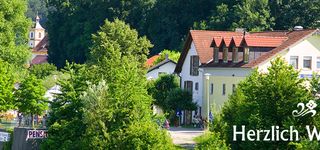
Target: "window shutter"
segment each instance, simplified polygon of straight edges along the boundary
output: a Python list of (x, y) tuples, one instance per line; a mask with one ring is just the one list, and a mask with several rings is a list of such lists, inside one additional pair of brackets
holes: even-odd
[(186, 91), (187, 87), (187, 81), (184, 81), (184, 88)]
[(193, 56), (190, 56), (190, 75), (193, 75)]
[(198, 76), (199, 72), (198, 74), (199, 62), (199, 56), (191, 56), (190, 59), (190, 75), (194, 76)]
[(194, 67), (193, 65), (194, 70), (192, 71), (194, 71), (193, 75), (198, 76), (199, 72), (198, 73), (199, 63), (199, 57), (198, 56), (194, 56), (194, 61), (193, 59), (194, 63), (193, 61)]

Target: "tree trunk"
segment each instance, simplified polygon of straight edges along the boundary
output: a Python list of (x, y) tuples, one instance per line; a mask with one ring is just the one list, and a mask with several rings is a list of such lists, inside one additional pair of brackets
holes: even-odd
[(31, 126), (33, 129), (34, 125), (34, 117), (32, 113), (31, 115)]

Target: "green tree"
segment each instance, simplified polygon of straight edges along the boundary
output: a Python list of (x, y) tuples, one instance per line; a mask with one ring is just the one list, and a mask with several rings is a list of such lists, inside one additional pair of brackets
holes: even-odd
[(10, 63), (19, 65), (26, 64), (30, 54), (29, 50), (27, 46), (27, 40), (28, 30), (30, 26), (30, 21), (25, 17), (26, 7), (26, 0), (0, 0), (0, 30), (0, 57), (1, 59)]
[(34, 127), (34, 123), (33, 119), (34, 115), (40, 115), (44, 113), (48, 106), (48, 102), (47, 101), (44, 97), (46, 91), (42, 84), (42, 80), (37, 79), (35, 76), (31, 75), (24, 79), (20, 85), (19, 89), (17, 90), (15, 94), (16, 100), (16, 105), (19, 111), (25, 114), (30, 114), (31, 116), (32, 127)]
[[(131, 29), (128, 25), (121, 21), (117, 19), (113, 22), (106, 20), (104, 25), (102, 26), (97, 34), (93, 36), (93, 46), (91, 49), (89, 62), (93, 63), (97, 63), (103, 60), (106, 56), (110, 57), (113, 54), (105, 49), (112, 48), (116, 50), (117, 47), (120, 51), (121, 57), (130, 56), (136, 57), (138, 63), (144, 64), (147, 58), (149, 50), (152, 46), (149, 40), (145, 37), (139, 37), (137, 31)], [(98, 45), (101, 44), (102, 46)]]
[(150, 11), (150, 12), (147, 16), (147, 25), (145, 29), (148, 31), (147, 35), (155, 46), (151, 53), (152, 55), (157, 54), (164, 49), (177, 49), (175, 50), (181, 49), (183, 40), (189, 31), (192, 26), (194, 22), (204, 20), (210, 13), (211, 8), (215, 0), (187, 0), (189, 1), (181, 0), (157, 0), (154, 6)]
[(153, 64), (155, 65), (159, 63), (164, 60), (165, 60), (166, 56), (167, 54), (169, 58), (169, 59), (174, 60), (172, 61), (178, 62), (178, 60), (180, 56), (180, 52), (167, 50), (162, 50), (164, 51), (161, 51), (160, 57), (159, 57), (155, 60)]
[(208, 18), (199, 22), (195, 22), (193, 26), (195, 30), (196, 29), (205, 30), (209, 29), (220, 30), (225, 30), (230, 28), (233, 22), (229, 16), (230, 11), (227, 4), (222, 4), (217, 6), (216, 5), (216, 9), (213, 9), (213, 11), (212, 15), (208, 16)]
[(5, 62), (0, 59), (0, 112), (3, 112), (13, 108), (14, 104), (13, 92), (14, 88), (13, 67), (12, 69), (11, 65), (6, 62)]
[(29, 70), (31, 75), (32, 74), (34, 75), (39, 79), (43, 79), (50, 75), (54, 72), (57, 71), (56, 65), (55, 67), (53, 64), (43, 63), (45, 64), (38, 64), (31, 66)]
[(274, 25), (274, 19), (270, 12), (269, 0), (255, 0), (233, 1), (219, 0), (215, 3), (216, 8), (212, 10), (212, 15), (208, 16), (206, 20), (201, 21), (194, 24), (194, 28), (199, 29), (223, 30), (233, 30), (236, 28), (245, 28), (249, 31), (259, 31), (270, 30)]
[(28, 0), (28, 8), (26, 14), (27, 17), (32, 19), (34, 22), (37, 15), (42, 19), (40, 21), (42, 25), (45, 25), (46, 19), (47, 21), (48, 10), (46, 6), (46, 0)]
[(274, 19), (271, 15), (270, 13), (269, 0), (244, 0), (242, 3), (235, 6), (236, 7), (233, 15), (239, 17), (239, 20), (235, 20), (235, 21), (232, 25), (232, 29), (239, 28), (245, 28), (249, 31), (260, 31), (269, 30), (273, 27), (274, 23)]
[(221, 139), (220, 134), (215, 132), (210, 132), (210, 131), (206, 133), (205, 134), (195, 138), (195, 140), (197, 143), (195, 149), (198, 150), (208, 149), (211, 150), (230, 150), (230, 147), (228, 147), (225, 141)]
[[(163, 149), (172, 149), (172, 143), (166, 132), (163, 130), (159, 130), (157, 126), (153, 123), (152, 123), (150, 118), (145, 118), (145, 114), (143, 113), (147, 108), (140, 109), (141, 115), (137, 112), (127, 112), (131, 110), (122, 108), (122, 103), (126, 103), (129, 108), (134, 104), (127, 103), (123, 100), (119, 101), (117, 97), (111, 96), (114, 95), (108, 85), (112, 84), (114, 83), (107, 84), (104, 80), (97, 85), (91, 85), (88, 89), (84, 94), (82, 98), (85, 107), (84, 110), (84, 122), (87, 126), (85, 134), (83, 138), (84, 140), (84, 149), (90, 149), (156, 149), (154, 148)], [(118, 119), (124, 119), (123, 121), (127, 123), (125, 126), (121, 125), (119, 121), (113, 121), (116, 119), (115, 116), (122, 117)], [(135, 115), (142, 117), (138, 120), (134, 119), (135, 118), (130, 119), (127, 117), (132, 117), (137, 116)], [(127, 113), (130, 116), (126, 117), (122, 114)], [(130, 89), (128, 95), (133, 94)], [(113, 91), (117, 93), (121, 91)], [(130, 97), (127, 101), (131, 101)]]
[(75, 149), (82, 149), (81, 138), (85, 131), (86, 126), (83, 121), (83, 104), (80, 99), (81, 94), (86, 90), (88, 86), (86, 82), (92, 80), (88, 78), (90, 76), (95, 77), (90, 74), (90, 70), (84, 65), (71, 64), (67, 64), (63, 72), (68, 78), (63, 78), (58, 81), (58, 85), (62, 88), (60, 88), (61, 94), (57, 95), (51, 104), (50, 110), (50, 116), (48, 122), (49, 129), (48, 130), (49, 137), (42, 146), (43, 149)]
[(89, 47), (92, 45), (91, 40), (91, 35), (99, 30), (99, 27), (103, 25), (106, 18), (112, 21), (116, 18), (126, 21), (135, 28), (141, 29), (141, 31), (146, 31), (143, 27), (146, 19), (145, 15), (148, 11), (153, 6), (154, 0), (134, 0), (130, 1), (124, 0), (110, 0), (112, 1), (98, 0), (93, 1), (87, 0), (83, 1), (55, 0), (48, 0), (49, 13), (48, 16), (47, 28), (50, 43), (49, 48), (49, 62), (55, 64), (58, 68), (62, 68), (65, 64), (66, 60), (69, 62), (84, 63), (89, 55)]
[(220, 123), (225, 125), (214, 129), (214, 131), (222, 133), (222, 137), (226, 139), (227, 143), (230, 144), (232, 149), (258, 149), (262, 148), (273, 149), (285, 149), (290, 147), (289, 142), (283, 141), (273, 141), (269, 142), (255, 141), (241, 141), (240, 137), (237, 137), (238, 141), (233, 141), (233, 125), (236, 125), (238, 129), (243, 125), (245, 125), (247, 130), (265, 129), (269, 129), (273, 126), (279, 126), (280, 130), (285, 129), (289, 129), (289, 126), (292, 126), (299, 131), (299, 138), (306, 137), (305, 125), (316, 125), (318, 116), (312, 117), (301, 117), (297, 119), (292, 116), (292, 111), (297, 109), (297, 104), (301, 102), (306, 103), (312, 98), (311, 94), (305, 86), (304, 83), (304, 79), (299, 78), (299, 74), (295, 69), (280, 58), (278, 58), (272, 61), (267, 73), (259, 73), (258, 71), (254, 71), (247, 79), (240, 83), (235, 93), (231, 95), (228, 102), (223, 106), (222, 113), (222, 118)]
[[(140, 46), (138, 50), (148, 49), (150, 45), (146, 44), (139, 45), (139, 39), (144, 39), (136, 36), (133, 39), (131, 34), (136, 32), (120, 21), (117, 20), (111, 24), (108, 20), (98, 33), (94, 35), (91, 50), (92, 51), (88, 65), (74, 65), (67, 68), (70, 77), (66, 81), (60, 82), (62, 94), (60, 94), (52, 104), (52, 111), (50, 121), (49, 133), (50, 135), (42, 147), (45, 149), (123, 149), (156, 148), (160, 145), (166, 149), (172, 147), (163, 131), (157, 129), (155, 124), (151, 122), (151, 112), (150, 107), (152, 100), (147, 92), (146, 85), (145, 70), (141, 67), (145, 61), (140, 61), (147, 56), (143, 51), (126, 50), (125, 48), (136, 47)], [(151, 129), (147, 136), (141, 136), (142, 133), (135, 130), (136, 129), (143, 130), (135, 126), (135, 124), (143, 125)], [(131, 36), (122, 35), (123, 29)], [(157, 139), (154, 135), (160, 136)]]
[(171, 107), (172, 108), (169, 104), (168, 98), (167, 98), (170, 91), (174, 89), (179, 88), (179, 84), (177, 78), (173, 75), (162, 75), (164, 76), (160, 76), (155, 82), (154, 80), (154, 86), (151, 86), (149, 90), (150, 95), (155, 99), (154, 104), (160, 106), (163, 110), (165, 112), (170, 112), (172, 111)]
[(51, 103), (50, 112), (50, 116), (48, 122), (49, 127), (48, 132), (50, 135), (43, 145), (42, 144), (43, 149), (75, 149), (82, 149), (81, 138), (84, 133), (86, 125), (83, 122), (83, 104), (80, 98), (81, 94), (88, 88), (87, 81), (92, 81), (87, 77), (90, 77), (90, 70), (84, 65), (68, 64), (62, 72), (68, 77), (59, 80), (58, 84), (61, 88), (60, 87), (61, 94), (57, 95), (55, 99)]
[(320, 1), (318, 0), (307, 0), (309, 1), (301, 0), (271, 0), (270, 2), (271, 14), (275, 19), (275, 24), (274, 29), (279, 30), (286, 30), (291, 29), (295, 26), (302, 26), (305, 28), (319, 28), (320, 26)]
[(170, 108), (172, 110), (195, 110), (197, 109), (197, 105), (192, 99), (192, 94), (188, 91), (179, 88), (175, 88), (170, 91), (167, 96), (167, 100), (168, 104), (167, 104)]

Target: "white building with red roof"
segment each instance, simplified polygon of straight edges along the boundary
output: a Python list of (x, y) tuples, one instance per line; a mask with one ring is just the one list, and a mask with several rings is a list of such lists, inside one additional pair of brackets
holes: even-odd
[(271, 61), (278, 56), (282, 57), (290, 64), (300, 71), (300, 77), (310, 77), (312, 73), (320, 71), (320, 37), (319, 30), (313, 29), (299, 29), (292, 31), (278, 31), (256, 32), (241, 32), (219, 31), (211, 31), (191, 30), (188, 36), (181, 55), (174, 72), (181, 76), (181, 87), (190, 91), (193, 95), (193, 99), (199, 106), (197, 112), (188, 112), (184, 113), (185, 123), (190, 123), (195, 113), (207, 119), (209, 115), (208, 107), (214, 104), (219, 109), (232, 93), (235, 89), (238, 83), (243, 80), (256, 68), (260, 71), (267, 71)]
[(32, 49), (32, 57), (30, 63), (32, 65), (38, 64), (47, 63), (48, 55), (48, 49), (47, 51), (48, 43), (48, 37), (45, 33), (45, 29), (41, 26), (40, 22), (40, 18), (38, 15), (36, 18), (36, 22), (34, 28), (31, 29), (29, 35), (29, 45)]

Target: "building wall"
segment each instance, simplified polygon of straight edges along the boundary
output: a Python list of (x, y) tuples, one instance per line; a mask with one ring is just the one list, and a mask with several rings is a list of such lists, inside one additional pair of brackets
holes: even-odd
[[(277, 55), (282, 57), (288, 62), (290, 61), (290, 57), (293, 56), (298, 56), (298, 70), (300, 71), (300, 75), (306, 75), (310, 77), (314, 71), (315, 72), (319, 73), (320, 72), (320, 68), (317, 68), (317, 63), (316, 65), (317, 59), (317, 57), (320, 57), (320, 36), (318, 35), (314, 35), (310, 37), (289, 48), (289, 49), (282, 52)], [(311, 56), (312, 58), (312, 62), (311, 69), (312, 70), (303, 68), (303, 57), (306, 56)], [(273, 57), (273, 58), (265, 62), (259, 66), (259, 71), (266, 72), (268, 67), (272, 66), (271, 65), (270, 60), (272, 61), (272, 60), (277, 57)]]
[[(193, 97), (193, 101), (197, 103), (200, 108), (202, 105), (202, 98), (203, 92), (202, 94), (203, 88), (203, 73), (200, 68), (199, 75), (197, 76), (191, 76), (190, 73), (190, 57), (194, 55), (198, 55), (196, 51), (194, 43), (192, 41), (190, 48), (183, 64), (181, 74), (180, 72), (181, 80), (181, 88), (184, 88), (184, 81), (192, 81), (193, 83), (193, 94), (192, 92)], [(198, 90), (195, 89), (195, 84), (198, 83)], [(199, 63), (200, 65), (200, 62)]]
[[(249, 76), (253, 69), (249, 68), (200, 68), (199, 76), (190, 76), (190, 56), (197, 55), (194, 44), (192, 43), (182, 68), (181, 77), (181, 87), (184, 88), (184, 81), (193, 81), (193, 98), (198, 104), (202, 109), (201, 115), (206, 118), (208, 114), (208, 104), (207, 106), (208, 93), (210, 90), (211, 83), (213, 83), (213, 94), (209, 94), (210, 106), (214, 103), (218, 111), (222, 106), (228, 99), (229, 95), (232, 94), (232, 85), (235, 84), (237, 88), (238, 83), (243, 80), (248, 76)], [(267, 68), (271, 66), (270, 62), (278, 56), (283, 57), (288, 63), (290, 60), (290, 56), (298, 56), (298, 69), (300, 72), (300, 76), (305, 75), (311, 76), (313, 72), (320, 72), (320, 68), (317, 68), (317, 57), (320, 57), (320, 35), (314, 35), (301, 41), (297, 44), (292, 46), (286, 50), (279, 53), (273, 58), (269, 59), (262, 63), (257, 67), (260, 72), (267, 72)], [(312, 69), (303, 69), (303, 56), (312, 56)], [(203, 74), (210, 73), (209, 82), (208, 82)], [(226, 86), (226, 93), (224, 96), (222, 93), (224, 83)], [(199, 89), (197, 92), (195, 89), (195, 84), (197, 81), (199, 84)]]
[[(202, 116), (207, 116), (208, 110), (207, 103), (208, 97), (208, 93), (209, 91), (210, 108), (211, 110), (214, 105), (216, 110), (220, 110), (224, 103), (228, 100), (229, 96), (233, 93), (233, 83), (237, 88), (237, 84), (241, 81), (245, 79), (251, 73), (252, 69), (248, 68), (204, 68), (204, 72), (210, 74), (209, 79), (209, 80), (204, 79), (203, 96), (203, 104), (201, 104), (205, 107), (203, 109)], [(225, 93), (223, 96), (223, 84), (225, 84), (226, 88)], [(213, 84), (213, 93), (211, 93), (211, 84)]]
[[(31, 29), (29, 33), (29, 40), (30, 38), (29, 42), (29, 46), (32, 48), (36, 47), (41, 40), (45, 37), (45, 30), (43, 29)], [(39, 32), (41, 35), (41, 37), (39, 37)], [(30, 35), (34, 34), (33, 35), (33, 36)]]
[(165, 64), (156, 69), (153, 70), (147, 73), (147, 79), (157, 79), (159, 77), (159, 73), (162, 72), (167, 73), (165, 74), (170, 74), (174, 73), (174, 71), (176, 64), (172, 63), (173, 62), (169, 62)]

